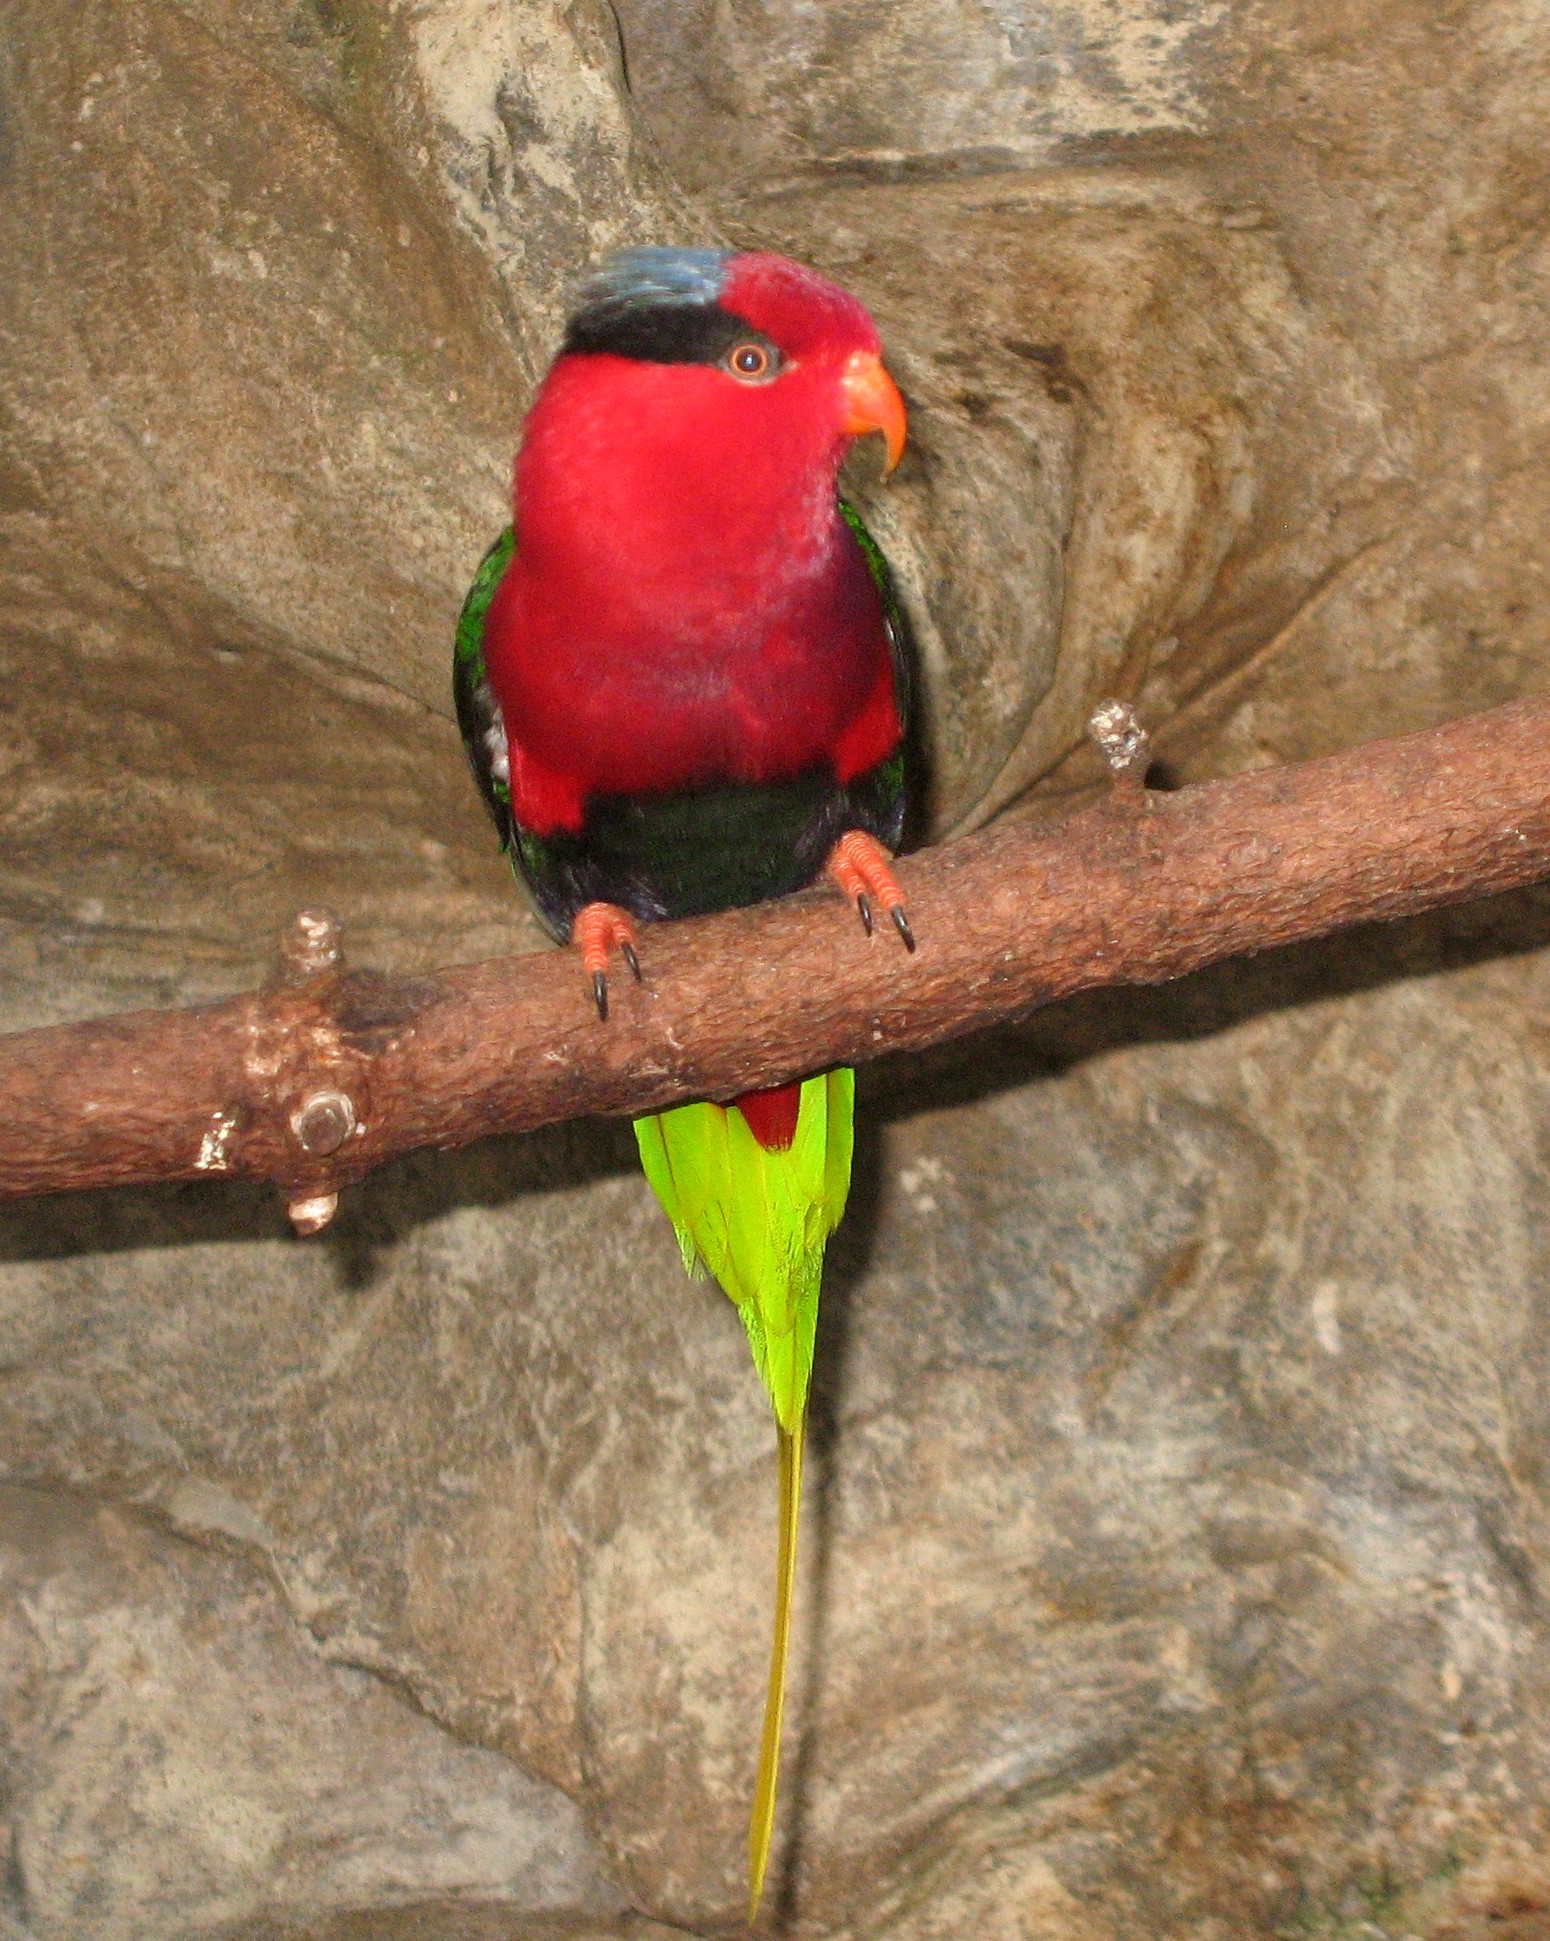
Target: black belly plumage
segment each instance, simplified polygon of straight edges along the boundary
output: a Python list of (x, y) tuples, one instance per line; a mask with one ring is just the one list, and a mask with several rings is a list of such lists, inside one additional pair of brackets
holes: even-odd
[(661, 796), (595, 795), (588, 799), (581, 829), (539, 836), (517, 824), (513, 853), (546, 928), (563, 942), (581, 908), (592, 902), (614, 903), (642, 922), (709, 914), (795, 892), (816, 880), (834, 843), (848, 830), (862, 828), (895, 851), (902, 839), (905, 805), (903, 756), (896, 754), (843, 786), (825, 764), (793, 777), (764, 783), (732, 783)]

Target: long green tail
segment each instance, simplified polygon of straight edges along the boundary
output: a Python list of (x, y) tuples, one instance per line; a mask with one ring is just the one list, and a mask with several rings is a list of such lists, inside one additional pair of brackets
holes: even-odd
[(803, 1082), (794, 1138), (786, 1149), (761, 1146), (738, 1108), (694, 1103), (634, 1123), (645, 1173), (675, 1228), (687, 1270), (711, 1273), (737, 1307), (776, 1417), (780, 1459), (780, 1527), (774, 1631), (759, 1768), (749, 1832), (750, 1922), (758, 1911), (773, 1834), (797, 1550), (804, 1430), (825, 1243), (844, 1211), (852, 1162), (854, 1073), (843, 1068)]

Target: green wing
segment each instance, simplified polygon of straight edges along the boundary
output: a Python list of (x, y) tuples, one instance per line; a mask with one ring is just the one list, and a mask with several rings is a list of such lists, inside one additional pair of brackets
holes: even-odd
[(882, 598), (894, 673), (896, 707), (900, 721), (907, 726), (912, 714), (913, 692), (909, 623), (887, 560), (855, 507), (841, 495), (838, 501), (840, 513), (861, 548), (874, 582)]
[(503, 850), (510, 848), (514, 834), (505, 741), (499, 708), (486, 677), (483, 640), (487, 612), (515, 548), (514, 530), (509, 526), (488, 550), (478, 568), (459, 615), (454, 642), (453, 684), (456, 714), (475, 781), (495, 823)]

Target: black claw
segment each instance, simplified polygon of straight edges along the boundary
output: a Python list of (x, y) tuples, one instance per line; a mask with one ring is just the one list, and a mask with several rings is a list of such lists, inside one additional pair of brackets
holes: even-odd
[(870, 938), (873, 933), (873, 918), (870, 902), (865, 893), (859, 893), (856, 898), (856, 905), (865, 934)]
[(629, 940), (625, 938), (620, 945), (620, 950), (636, 982), (642, 981), (643, 974), (637, 953), (633, 945)]
[(592, 975), (592, 990), (600, 1021), (606, 1022), (608, 1017), (608, 995), (606, 974), (601, 970), (596, 970)]
[(902, 904), (891, 905), (889, 914), (907, 950), (912, 953), (917, 949), (916, 941)]

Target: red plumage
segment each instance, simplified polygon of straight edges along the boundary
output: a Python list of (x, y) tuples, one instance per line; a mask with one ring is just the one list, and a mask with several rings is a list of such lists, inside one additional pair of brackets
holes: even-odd
[(768, 782), (828, 761), (843, 783), (887, 757), (901, 736), (882, 602), (860, 549), (836, 508), (836, 473), (847, 439), (841, 386), (848, 358), (880, 348), (863, 306), (825, 278), (778, 255), (749, 254), (732, 258), (720, 301), (781, 349), (787, 367), (769, 384), (739, 384), (718, 366), (591, 353), (560, 356), (544, 382), (528, 420), (515, 478), (516, 553), (491, 606), (485, 630), (486, 669), (506, 723), (515, 818), (539, 835), (580, 827), (588, 794), (659, 794), (729, 781)]

